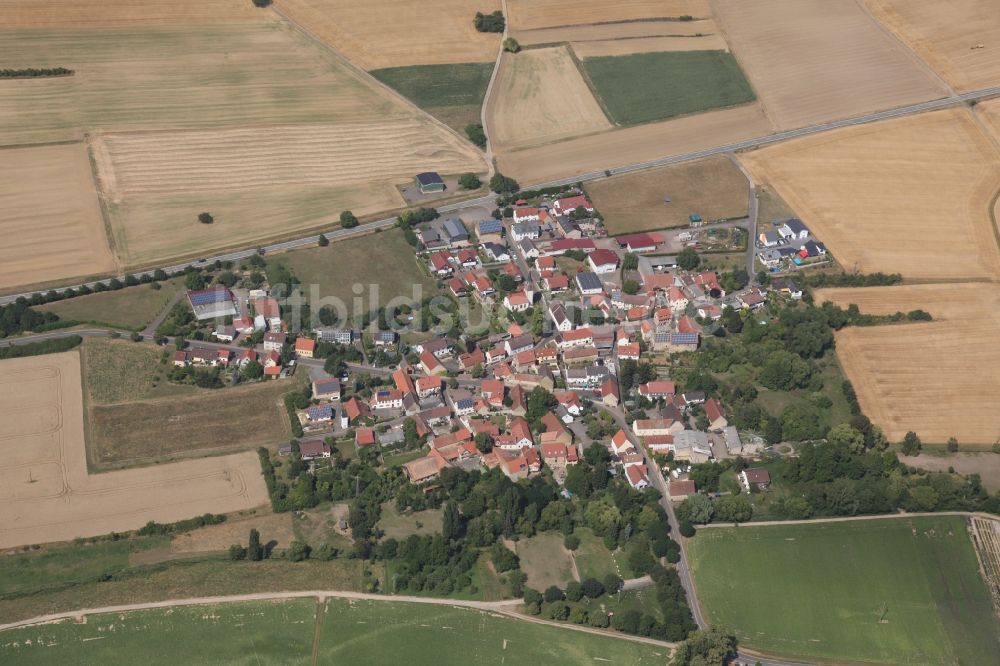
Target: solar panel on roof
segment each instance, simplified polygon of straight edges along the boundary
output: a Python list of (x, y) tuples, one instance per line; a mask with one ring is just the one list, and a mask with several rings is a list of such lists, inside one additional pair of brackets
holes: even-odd
[(223, 289), (191, 292), (187, 294), (192, 305), (196, 306), (207, 305), (231, 300), (228, 290)]
[(671, 340), (676, 344), (690, 344), (697, 343), (698, 339), (698, 333), (674, 333)]
[(500, 233), (502, 229), (502, 224), (499, 220), (492, 219), (488, 220), (485, 220), (479, 223), (480, 232), (484, 234), (495, 233)]

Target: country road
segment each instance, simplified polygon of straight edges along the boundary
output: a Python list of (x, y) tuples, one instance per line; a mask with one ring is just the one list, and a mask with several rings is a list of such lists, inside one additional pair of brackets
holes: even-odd
[(865, 520), (898, 519), (921, 517), (956, 516), (975, 517), (993, 520), (998, 520), (997, 516), (991, 514), (979, 512), (951, 511), (942, 511), (940, 512), (901, 512), (897, 513), (849, 516), (842, 516), (796, 520), (767, 521), (751, 522), (738, 524), (734, 523), (713, 523), (695, 526), (698, 530), (715, 528), (740, 526), (745, 527), (778, 526), (841, 522)]
[[(585, 173), (549, 182), (529, 185), (523, 189), (535, 189), (597, 180), (613, 176), (715, 156), (753, 149), (787, 140), (844, 128), (946, 108), (993, 97), (1000, 96), (1000, 86), (997, 86), (864, 115), (771, 134), (743, 141), (685, 153), (670, 155), (654, 160)], [(332, 242), (370, 233), (395, 225), (395, 217), (390, 217), (349, 229), (336, 228), (321, 232)], [(239, 261), (255, 254), (257, 248), (249, 248), (162, 267), (168, 273), (180, 272), (189, 266), (222, 261)], [(496, 201), (492, 194), (445, 204), (436, 209), (442, 213), (452, 213), (483, 206), (493, 207)], [(319, 234), (262, 246), (265, 253), (281, 252), (298, 248), (315, 246), (318, 242)], [(35, 291), (0, 296), (0, 305), (6, 305), (21, 297), (30, 297)], [(59, 291), (82, 286), (81, 284), (69, 284), (54, 288)], [(153, 272), (154, 268), (134, 273), (136, 277)], [(91, 287), (101, 280), (85, 283)]]

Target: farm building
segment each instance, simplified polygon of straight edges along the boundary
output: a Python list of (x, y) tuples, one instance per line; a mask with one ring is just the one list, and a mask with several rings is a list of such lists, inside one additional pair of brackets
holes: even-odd
[(440, 175), (436, 172), (424, 172), (416, 175), (415, 180), (417, 186), (422, 194), (441, 192), (445, 191), (445, 184)]
[(319, 458), (329, 458), (331, 454), (330, 446), (322, 441), (316, 440), (312, 440), (299, 443), (299, 449), (302, 460), (311, 460)]
[(236, 316), (238, 312), (232, 293), (228, 288), (222, 287), (190, 291), (186, 295), (196, 318), (200, 320), (231, 316)]
[(448, 218), (443, 221), (441, 226), (444, 238), (450, 245), (454, 245), (469, 242), (469, 234), (462, 221), (456, 218)]
[(603, 284), (597, 274), (589, 271), (577, 273), (576, 278), (577, 285), (579, 290), (582, 295), (595, 295), (603, 292)]
[(588, 257), (588, 261), (593, 272), (598, 274), (612, 272), (616, 270), (619, 264), (619, 257), (614, 251), (603, 249), (599, 249), (590, 253)]
[(692, 480), (680, 480), (678, 481), (673, 481), (669, 484), (668, 493), (671, 501), (682, 501), (696, 492), (696, 483)]
[(313, 398), (320, 400), (339, 400), (341, 396), (341, 389), (340, 380), (333, 378), (321, 379), (314, 380), (312, 384), (313, 394)]

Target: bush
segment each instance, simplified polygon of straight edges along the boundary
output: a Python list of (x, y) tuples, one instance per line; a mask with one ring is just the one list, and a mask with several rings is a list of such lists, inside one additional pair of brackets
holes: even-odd
[(695, 536), (696, 530), (690, 521), (684, 521), (679, 523), (679, 533), (686, 538), (690, 538)]
[(485, 148), (487, 142), (487, 138), (483, 126), (480, 124), (472, 123), (474, 124), (468, 124), (465, 128), (465, 132), (470, 141), (480, 148)]
[(328, 246), (330, 242), (324, 234), (320, 234), (318, 238), (318, 246), (323, 247)]
[(198, 221), (203, 224), (213, 224), (214, 220), (213, 216), (207, 212), (203, 212), (198, 215)]
[(266, 8), (272, 4), (272, 0), (252, 0), (255, 7), (262, 8)]
[(503, 49), (508, 52), (515, 53), (520, 52), (520, 46), (516, 39), (509, 37), (503, 41)]
[(0, 69), (0, 78), (32, 78), (49, 77), (68, 76), (74, 74), (73, 70), (62, 67), (56, 67), (54, 68), (35, 68), (13, 69)]
[(577, 550), (579, 547), (581, 542), (579, 537), (573, 534), (569, 534), (564, 539), (564, 545), (568, 550), (573, 551)]
[(515, 553), (504, 546), (504, 544), (498, 541), (494, 545), (491, 551), (491, 557), (495, 570), (499, 573), (519, 568), (519, 558)]
[(359, 225), (359, 219), (349, 210), (345, 210), (340, 215), (340, 221), (341, 227), (347, 229), (355, 227)]
[(469, 172), (461, 175), (458, 180), (458, 184), (462, 189), (473, 190), (480, 188), (482, 183), (479, 177), (474, 173)]
[(309, 545), (297, 540), (293, 540), (289, 546), (288, 555), (288, 559), (294, 562), (304, 561), (304, 560), (309, 558), (311, 552), (311, 548)]
[(564, 593), (558, 586), (552, 585), (545, 590), (543, 594), (543, 598), (546, 603), (551, 603), (564, 600)]
[(581, 583), (574, 580), (568, 582), (565, 592), (566, 598), (568, 601), (577, 602), (581, 600), (584, 595)]
[(477, 12), (474, 18), (474, 24), (475, 28), (478, 32), (495, 33), (503, 33), (505, 28), (505, 18), (501, 10), (497, 10), (488, 15), (481, 12)]
[(517, 181), (498, 172), (490, 179), (489, 186), (491, 191), (500, 194), (511, 194), (517, 192), (520, 188)]

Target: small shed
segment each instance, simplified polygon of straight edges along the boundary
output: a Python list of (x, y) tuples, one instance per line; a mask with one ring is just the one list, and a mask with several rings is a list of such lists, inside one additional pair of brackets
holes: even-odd
[(701, 214), (693, 213), (689, 215), (689, 222), (691, 227), (700, 227), (704, 224), (703, 219), (700, 215)]
[(415, 180), (417, 185), (422, 193), (425, 194), (437, 192), (441, 192), (445, 190), (445, 184), (440, 175), (436, 172), (424, 172), (416, 175)]

